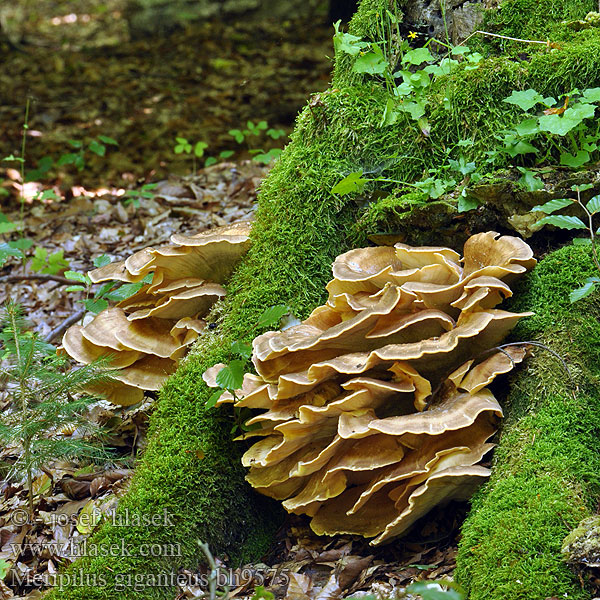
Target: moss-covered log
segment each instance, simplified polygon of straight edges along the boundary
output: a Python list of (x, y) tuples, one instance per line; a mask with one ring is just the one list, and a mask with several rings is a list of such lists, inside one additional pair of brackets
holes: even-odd
[(545, 349), (537, 348), (524, 369), (514, 378), (506, 407), (507, 416), (495, 456), (491, 479), (474, 498), (470, 515), (464, 524), (458, 559), (457, 577), (469, 591), (470, 600), (506, 600), (558, 598), (582, 599), (591, 597), (560, 556), (563, 539), (580, 520), (594, 512), (600, 493), (600, 322), (600, 299), (596, 296), (571, 305), (568, 294), (588, 277), (596, 275), (589, 251), (570, 245), (548, 256), (518, 288), (512, 310), (533, 310), (536, 314), (518, 325), (513, 335), (520, 340), (533, 340), (546, 345), (567, 362), (570, 377), (558, 358)]
[[(315, 97), (299, 117), (292, 140), (261, 189), (252, 249), (230, 281), (228, 298), (213, 313), (218, 329), (201, 338), (194, 352), (162, 390), (156, 412), (152, 415), (148, 449), (139, 464), (131, 490), (121, 501), (116, 525), (106, 524), (88, 545), (91, 555), (77, 562), (65, 573), (65, 588), (49, 593), (51, 600), (157, 599), (173, 597), (172, 574), (182, 567), (194, 569), (200, 560), (197, 540), (207, 541), (217, 553), (228, 553), (235, 560), (259, 556), (267, 545), (279, 514), (277, 507), (254, 495), (244, 481), (239, 459), (241, 449), (230, 440), (231, 419), (226, 411), (204, 408), (210, 393), (200, 378), (206, 367), (227, 359), (232, 340), (249, 340), (260, 332), (255, 325), (264, 308), (285, 302), (302, 318), (321, 301), (333, 258), (353, 245), (364, 244), (367, 233), (405, 227), (401, 218), (409, 205), (401, 194), (383, 204), (370, 191), (358, 197), (334, 198), (329, 191), (346, 173), (360, 169), (384, 171), (386, 178), (412, 182), (441, 161), (445, 148), (467, 138), (474, 141), (469, 159), (482, 160), (494, 134), (519, 116), (501, 101), (513, 90), (534, 87), (543, 95), (600, 85), (600, 35), (597, 29), (562, 35), (562, 47), (550, 53), (533, 48), (530, 59), (521, 63), (503, 56), (496, 46), (477, 72), (459, 70), (436, 84), (430, 96), (430, 135), (426, 138), (411, 120), (386, 127), (379, 126), (388, 94), (379, 80), (352, 72), (352, 60), (346, 55), (336, 58), (332, 89)], [(522, 12), (523, 0), (505, 0), (502, 10), (512, 10), (513, 19), (548, 13), (558, 22), (564, 18), (580, 18), (596, 6), (595, 0), (532, 0), (530, 13)], [(363, 0), (350, 28), (353, 34), (378, 41), (376, 19), (387, 18), (387, 9), (400, 15), (403, 2), (390, 0)], [(476, 581), (488, 567), (473, 561), (461, 567), (465, 577)], [(151, 514), (168, 515), (159, 527), (135, 526), (135, 519)], [(179, 544), (180, 556), (162, 552), (150, 556), (148, 544)], [(427, 241), (436, 228), (427, 223), (417, 234), (406, 230), (408, 241)], [(443, 97), (448, 97), (453, 110), (444, 109)], [(456, 236), (453, 243), (460, 248), (463, 240)], [(393, 183), (381, 188), (393, 193)], [(113, 544), (117, 555), (108, 554)], [(522, 30), (535, 37), (535, 30)]]

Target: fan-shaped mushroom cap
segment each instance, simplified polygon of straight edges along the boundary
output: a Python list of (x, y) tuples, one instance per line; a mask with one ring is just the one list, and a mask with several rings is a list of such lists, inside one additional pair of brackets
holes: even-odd
[(68, 355), (78, 362), (87, 365), (102, 357), (110, 357), (110, 367), (117, 368), (128, 367), (138, 360), (142, 356), (140, 352), (133, 350), (123, 350), (115, 352), (114, 348), (98, 346), (83, 337), (82, 332), (84, 328), (80, 325), (73, 325), (64, 333), (62, 341), (62, 346)]
[(110, 380), (87, 387), (85, 392), (102, 397), (113, 404), (126, 407), (136, 404), (142, 401), (144, 397), (144, 392), (140, 389), (115, 380)]
[(164, 383), (168, 376), (174, 373), (176, 368), (176, 362), (167, 358), (160, 358), (156, 356), (145, 356), (130, 366), (122, 369), (113, 374), (113, 378), (134, 387), (142, 389), (155, 391), (159, 390)]
[(460, 309), (464, 312), (476, 310), (485, 310), (493, 308), (503, 301), (503, 300), (512, 296), (512, 291), (508, 285), (495, 277), (487, 277), (483, 276), (470, 279), (464, 286), (462, 296), (452, 303), (453, 307)]
[(95, 269), (88, 272), (88, 275), (93, 283), (97, 283), (112, 280), (122, 281), (128, 283), (133, 283), (142, 280), (144, 275), (138, 276), (134, 276), (128, 270), (124, 261), (118, 261)]
[(476, 276), (490, 276), (505, 278), (493, 271), (504, 268), (506, 275), (523, 273), (534, 267), (537, 261), (533, 257), (533, 253), (530, 247), (521, 239), (510, 236), (500, 236), (495, 232), (487, 232), (474, 235), (467, 240), (464, 247), (464, 278), (472, 278)]
[(225, 290), (220, 284), (206, 283), (201, 285), (180, 291), (174, 294), (166, 296), (162, 300), (158, 301), (154, 307), (137, 310), (128, 316), (128, 320), (144, 319), (148, 317), (158, 317), (164, 319), (179, 319), (193, 315), (198, 315), (202, 316), (206, 314), (214, 303), (226, 294)]
[(137, 321), (129, 321), (121, 308), (109, 308), (97, 315), (82, 331), (82, 336), (97, 346), (106, 346), (117, 350), (130, 349), (164, 358), (168, 358), (181, 347), (170, 333), (172, 325), (169, 321), (152, 317)]
[(406, 531), (420, 518), (429, 512), (434, 506), (446, 503), (452, 500), (465, 500), (470, 498), (473, 494), (490, 475), (490, 470), (475, 464), (471, 466), (456, 466), (433, 474), (418, 488), (411, 495), (408, 501), (409, 505), (395, 520), (388, 524), (383, 533), (373, 540), (371, 544), (376, 545), (389, 541), (401, 535)]

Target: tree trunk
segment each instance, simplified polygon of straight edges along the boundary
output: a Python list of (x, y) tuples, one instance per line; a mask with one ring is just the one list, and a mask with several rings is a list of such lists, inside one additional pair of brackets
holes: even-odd
[[(292, 140), (262, 186), (250, 251), (229, 283), (229, 295), (212, 313), (219, 328), (200, 339), (193, 352), (162, 390), (158, 407), (152, 417), (148, 448), (136, 472), (132, 488), (121, 502), (116, 523), (105, 525), (88, 546), (105, 552), (113, 544), (127, 549), (126, 556), (87, 556), (65, 572), (66, 587), (47, 596), (53, 600), (148, 599), (173, 598), (172, 586), (159, 587), (158, 575), (167, 579), (182, 567), (194, 570), (201, 560), (198, 541), (207, 542), (216, 554), (228, 553), (233, 560), (257, 559), (266, 548), (282, 513), (276, 504), (257, 497), (245, 483), (239, 460), (242, 444), (231, 442), (231, 417), (225, 409), (206, 409), (205, 404), (211, 393), (200, 378), (205, 369), (228, 358), (232, 340), (250, 340), (262, 331), (256, 326), (258, 316), (269, 306), (285, 303), (301, 318), (322, 302), (333, 258), (350, 247), (366, 244), (369, 234), (392, 233), (410, 242), (448, 242), (459, 249), (465, 236), (463, 219), (456, 220), (456, 199), (446, 198), (443, 213), (439, 203), (420, 203), (390, 183), (367, 187), (364, 193), (334, 198), (329, 190), (349, 172), (384, 173), (386, 179), (409, 182), (421, 179), (426, 170), (438, 168), (446, 159), (445, 148), (454, 148), (461, 139), (474, 141), (465, 151), (467, 160), (484, 161), (494, 135), (520, 117), (501, 102), (513, 91), (532, 87), (545, 96), (600, 85), (600, 36), (597, 29), (575, 34), (560, 22), (581, 17), (594, 8), (597, 0), (505, 0), (500, 10), (491, 11), (484, 26), (511, 37), (560, 41), (560, 47), (551, 51), (496, 38), (471, 40), (488, 58), (474, 71), (460, 70), (434, 85), (429, 95), (427, 136), (408, 117), (386, 127), (380, 126), (388, 94), (381, 80), (353, 71), (355, 56), (336, 56), (332, 89), (314, 96), (298, 118)], [(406, 2), (387, 0), (363, 0), (349, 30), (355, 35), (378, 42), (397, 33), (390, 14), (400, 19)], [(540, 528), (557, 519), (551, 510), (553, 499), (565, 500), (564, 480), (550, 472), (544, 506), (514, 504), (521, 498), (518, 486), (502, 489), (504, 501), (516, 507), (511, 520), (525, 519), (524, 511), (535, 511), (536, 519), (526, 521)], [(536, 569), (527, 569), (534, 555), (555, 555), (556, 529), (550, 541), (535, 536), (519, 540), (510, 567), (530, 584)], [(462, 548), (460, 574), (466, 584), (489, 577), (488, 590), (503, 579), (494, 575), (503, 557), (489, 552), (479, 561)], [(494, 513), (488, 514), (485, 529), (468, 524), (466, 538), (484, 546), (504, 534)], [(546, 574), (549, 586), (562, 590), (574, 583), (555, 560), (556, 569)], [(180, 544), (181, 556), (148, 556), (148, 544)], [(490, 485), (480, 494), (470, 523), (486, 510), (497, 486)], [(428, 38), (428, 26), (404, 20), (400, 27), (401, 36), (415, 30), (422, 45)], [(135, 527), (134, 516), (167, 515), (164, 527)], [(472, 233), (489, 227), (476, 219), (471, 221)], [(577, 482), (583, 474), (574, 469), (569, 481)], [(532, 440), (512, 436), (517, 447)], [(500, 473), (507, 454), (501, 454), (496, 467)], [(530, 597), (511, 592), (503, 600)], [(508, 418), (507, 437), (515, 420)], [(529, 52), (525, 61), (514, 58)]]

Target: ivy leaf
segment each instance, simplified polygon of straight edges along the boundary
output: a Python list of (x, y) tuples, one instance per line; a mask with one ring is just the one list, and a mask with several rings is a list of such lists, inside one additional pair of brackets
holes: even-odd
[(251, 344), (245, 343), (238, 340), (232, 343), (231, 348), (231, 353), (237, 354), (246, 359), (250, 358), (252, 354), (252, 348)]
[(358, 56), (353, 67), (353, 71), (357, 73), (365, 73), (373, 75), (384, 73), (387, 67), (387, 62), (382, 55), (373, 51), (360, 56)]
[(560, 228), (569, 230), (576, 229), (587, 229), (587, 226), (577, 217), (559, 215), (546, 216), (537, 223), (543, 225), (553, 225)]
[(561, 153), (560, 164), (574, 168), (578, 168), (589, 162), (590, 158), (590, 154), (584, 150), (579, 150), (576, 155), (572, 155), (569, 153)]
[(521, 178), (517, 181), (522, 185), (529, 191), (536, 191), (544, 188), (544, 182), (539, 178), (531, 171), (522, 167), (517, 167), (522, 174)]
[(425, 100), (420, 102), (404, 102), (398, 106), (398, 110), (409, 113), (412, 119), (417, 121), (425, 115)]
[(588, 102), (593, 103), (600, 102), (600, 86), (595, 88), (590, 88), (583, 91), (582, 95)]
[(360, 37), (339, 31), (341, 20), (334, 23), (335, 34), (333, 37), (335, 52), (343, 52), (354, 56), (358, 54), (361, 50), (369, 45), (367, 42), (363, 42)]
[(587, 210), (593, 215), (600, 211), (600, 195), (595, 195), (597, 196), (592, 197), (586, 206)]
[(332, 188), (331, 193), (335, 194), (344, 195), (355, 192), (362, 192), (365, 185), (369, 180), (362, 178), (362, 171), (352, 172), (339, 182)]
[(515, 129), (518, 135), (523, 137), (535, 135), (535, 134), (539, 133), (539, 126), (538, 119), (527, 119), (516, 125)]
[(556, 211), (572, 205), (575, 201), (571, 199), (556, 199), (548, 202), (542, 205), (538, 205), (534, 207), (531, 212), (542, 212), (549, 215)]
[(242, 388), (246, 364), (246, 360), (233, 360), (218, 373), (216, 377), (216, 382), (222, 389), (235, 390)]
[(544, 100), (543, 96), (534, 90), (532, 88), (524, 91), (513, 91), (511, 95), (503, 100), (504, 102), (515, 105), (526, 111), (530, 110), (534, 106)]
[(285, 305), (277, 305), (271, 307), (264, 311), (262, 315), (259, 318), (257, 324), (258, 327), (269, 327), (278, 326), (280, 321), (282, 317), (290, 311), (289, 307)]
[(460, 213), (465, 212), (476, 209), (479, 205), (478, 201), (468, 196), (465, 197), (461, 196), (458, 201), (458, 212)]
[(431, 54), (428, 48), (422, 47), (406, 52), (401, 60), (403, 64), (419, 65), (425, 62), (433, 62), (435, 59)]
[(596, 282), (588, 282), (581, 287), (574, 290), (569, 294), (570, 302), (573, 303), (578, 301), (588, 296), (596, 290), (597, 284)]

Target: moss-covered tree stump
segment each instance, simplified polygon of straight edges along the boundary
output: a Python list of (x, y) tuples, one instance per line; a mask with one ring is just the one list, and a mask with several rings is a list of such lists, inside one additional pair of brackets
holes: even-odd
[[(63, 589), (50, 591), (49, 600), (172, 599), (178, 568), (194, 569), (201, 560), (197, 540), (207, 541), (217, 554), (228, 553), (233, 561), (259, 557), (267, 547), (281, 514), (277, 506), (257, 497), (245, 483), (239, 459), (243, 449), (231, 441), (231, 418), (226, 410), (205, 409), (210, 393), (200, 377), (207, 367), (228, 359), (232, 340), (249, 340), (261, 332), (256, 326), (258, 316), (270, 305), (286, 303), (302, 318), (322, 301), (333, 257), (353, 246), (365, 245), (368, 233), (400, 233), (409, 243), (445, 241), (460, 249), (467, 234), (461, 227), (452, 198), (445, 200), (444, 218), (436, 206), (420, 201), (418, 220), (407, 219), (415, 205), (404, 193), (395, 193), (393, 183), (380, 184), (379, 190), (391, 194), (384, 200), (371, 184), (360, 194), (334, 198), (329, 190), (348, 173), (359, 170), (385, 172), (386, 179), (411, 182), (446, 159), (445, 150), (463, 139), (472, 141), (467, 159), (482, 163), (495, 133), (519, 120), (520, 114), (501, 101), (512, 92), (532, 87), (545, 96), (600, 85), (600, 29), (575, 31), (562, 24), (562, 20), (579, 19), (598, 6), (596, 0), (505, 0), (483, 24), (498, 33), (561, 42), (552, 52), (539, 45), (528, 46), (525, 60), (514, 59), (524, 50), (517, 44), (497, 40), (476, 42), (486, 58), (475, 71), (459, 70), (433, 84), (429, 98), (429, 134), (425, 137), (415, 122), (407, 119), (387, 127), (380, 126), (388, 94), (380, 79), (353, 72), (353, 56), (336, 56), (332, 89), (315, 97), (299, 117), (292, 141), (262, 187), (250, 251), (232, 278), (227, 299), (211, 314), (218, 327), (200, 339), (194, 351), (163, 389), (151, 423), (148, 448), (137, 469), (131, 490), (121, 501), (116, 524), (103, 526), (87, 545), (99, 554), (81, 558), (65, 574)], [(540, 335), (564, 353), (582, 342), (585, 353), (576, 376), (583, 390), (573, 398), (561, 366), (539, 353), (529, 373), (546, 370), (550, 393), (534, 389), (540, 379), (525, 375), (512, 395), (507, 430), (497, 458), (497, 475), (476, 500), (461, 549), (459, 574), (475, 598), (540, 598), (567, 593), (579, 598), (575, 582), (554, 552), (563, 533), (589, 510), (598, 464), (590, 433), (596, 428), (590, 408), (595, 401), (590, 376), (597, 332), (589, 323), (589, 311), (570, 313), (566, 291), (590, 265), (580, 250), (555, 256), (530, 279), (531, 299), (527, 307), (541, 307), (543, 293), (562, 310), (546, 308), (521, 331), (523, 336)], [(388, 19), (387, 10), (400, 16), (405, 2), (390, 0), (363, 0), (350, 28), (352, 33), (372, 41), (381, 42), (381, 19)], [(567, 255), (583, 265), (577, 271), (567, 262), (558, 292), (541, 280), (563, 266)], [(153, 527), (136, 526), (136, 519), (152, 514), (166, 515), (163, 523)], [(519, 539), (499, 532), (521, 520)], [(174, 552), (150, 552), (151, 545), (178, 544)], [(489, 226), (471, 219), (472, 232)], [(577, 332), (568, 323), (577, 318)], [(529, 403), (539, 407), (528, 415)], [(563, 329), (551, 328), (551, 318)]]

